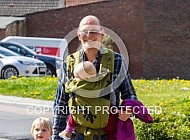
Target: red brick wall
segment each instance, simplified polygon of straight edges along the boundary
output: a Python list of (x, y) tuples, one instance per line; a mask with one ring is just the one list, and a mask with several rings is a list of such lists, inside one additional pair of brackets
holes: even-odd
[(0, 40), (4, 38), (5, 38), (5, 29), (0, 29)]
[(5, 29), (1, 29), (0, 32), (0, 40), (3, 39), (8, 36), (13, 36), (17, 35), (16, 32), (16, 23), (12, 23), (8, 25)]
[(190, 79), (190, 7), (190, 1), (188, 0), (150, 0), (146, 0), (145, 9), (145, 28), (144, 51), (144, 77), (149, 78), (158, 78), (156, 77), (165, 78), (169, 78), (178, 77), (188, 79)]
[[(55, 37), (62, 38), (73, 29), (77, 28), (80, 20), (85, 16), (91, 14), (99, 17), (104, 26), (116, 32), (121, 37), (128, 49), (130, 61), (130, 72), (133, 78), (138, 78), (142, 77), (147, 78), (169, 78), (178, 77), (188, 79), (190, 79), (190, 21), (189, 17), (190, 9), (190, 1), (186, 0), (121, 0), (116, 0), (114, 1), (97, 3), (77, 6), (45, 12), (27, 15), (27, 36), (48, 37)], [(71, 51), (75, 50), (78, 45), (77, 38), (69, 46)]]
[(23, 21), (16, 21), (8, 25), (7, 26), (5, 29), (0, 29), (0, 40), (3, 39), (8, 36), (26, 36), (26, 25), (25, 20), (21, 20)]
[[(46, 37), (53, 37), (62, 38), (71, 31), (76, 28), (77, 28), (80, 21), (84, 16), (91, 14), (97, 16), (102, 21), (102, 25), (112, 30), (118, 34), (122, 39), (127, 47), (129, 53), (130, 61), (130, 71), (133, 78), (140, 77), (143, 75), (143, 48), (144, 26), (144, 2), (141, 0), (117, 0), (119, 1), (105, 2), (97, 3), (66, 8), (44, 12), (33, 14), (27, 15), (27, 36)], [(71, 50), (78, 48), (78, 42), (74, 41), (70, 46)]]

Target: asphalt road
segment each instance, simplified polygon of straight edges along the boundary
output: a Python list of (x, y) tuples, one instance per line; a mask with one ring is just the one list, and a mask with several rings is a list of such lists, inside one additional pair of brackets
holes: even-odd
[(31, 125), (34, 119), (35, 119), (40, 116), (48, 117), (48, 118), (52, 119), (52, 102), (48, 101), (37, 100), (22, 98), (15, 97), (5, 96), (0, 95), (0, 140), (29, 140), (33, 139), (30, 132)]

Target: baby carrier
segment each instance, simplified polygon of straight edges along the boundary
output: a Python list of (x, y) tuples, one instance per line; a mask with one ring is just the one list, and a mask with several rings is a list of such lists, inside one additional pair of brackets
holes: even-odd
[(109, 117), (110, 100), (109, 95), (111, 86), (109, 85), (112, 81), (112, 77), (114, 70), (114, 52), (111, 50), (106, 48), (102, 48), (101, 56), (100, 61), (100, 69), (96, 77), (92, 78), (87, 81), (83, 80), (84, 81), (75, 81), (74, 79), (73, 70), (74, 72), (74, 68), (79, 62), (80, 64), (80, 52), (78, 51), (68, 56), (67, 57), (67, 71), (69, 79), (66, 83), (65, 86), (65, 91), (68, 93), (72, 93), (72, 96), (69, 101), (70, 112), (72, 115), (74, 120), (78, 125), (76, 129), (77, 132), (82, 133), (85, 135), (85, 139), (91, 140), (92, 136), (96, 135), (99, 136), (104, 134), (103, 128), (107, 125)]

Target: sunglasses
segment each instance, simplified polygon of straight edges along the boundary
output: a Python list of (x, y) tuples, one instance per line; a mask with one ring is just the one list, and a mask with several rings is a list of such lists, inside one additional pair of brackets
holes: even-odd
[(83, 31), (79, 30), (79, 31), (83, 36), (87, 36), (92, 35), (103, 34), (99, 32), (102, 30), (90, 30), (92, 31), (85, 30)]

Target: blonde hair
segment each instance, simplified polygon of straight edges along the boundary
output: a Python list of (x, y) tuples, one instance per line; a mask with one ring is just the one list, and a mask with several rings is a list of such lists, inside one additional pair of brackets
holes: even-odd
[(32, 137), (33, 135), (35, 126), (39, 123), (39, 122), (44, 124), (44, 127), (50, 131), (52, 136), (53, 131), (52, 130), (52, 123), (50, 119), (45, 117), (40, 117), (36, 119), (35, 119), (32, 124), (31, 131)]

